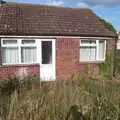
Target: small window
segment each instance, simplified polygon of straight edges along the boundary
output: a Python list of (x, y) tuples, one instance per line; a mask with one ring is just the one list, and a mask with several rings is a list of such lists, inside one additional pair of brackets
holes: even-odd
[(106, 47), (105, 40), (81, 40), (80, 45), (80, 61), (84, 62), (91, 61), (101, 61), (105, 60), (105, 49)]
[(37, 54), (36, 47), (22, 47), (21, 50), (21, 62), (24, 63), (35, 63), (37, 59), (37, 55), (35, 54)]
[(96, 47), (81, 47), (80, 53), (80, 57), (81, 59), (79, 60), (84, 61), (95, 61), (96, 59)]
[(99, 60), (104, 60), (105, 54), (105, 41), (101, 40), (103, 41), (99, 41)]
[(37, 63), (37, 45), (35, 44), (36, 42), (36, 40), (25, 40), (17, 39), (19, 40), (14, 40), (8, 39), (10, 40), (2, 40), (2, 60), (3, 64), (30, 64)]
[(81, 44), (96, 44), (96, 41), (94, 40), (81, 40)]
[(4, 40), (3, 43), (5, 45), (10, 45), (17, 44), (17, 40)]
[(2, 48), (2, 60), (4, 64), (17, 64), (19, 62), (18, 49), (17, 47), (9, 47), (11, 48), (7, 47), (3, 47), (5, 48)]
[(22, 44), (35, 44), (35, 40), (22, 40)]
[(120, 50), (120, 40), (117, 40), (117, 50)]

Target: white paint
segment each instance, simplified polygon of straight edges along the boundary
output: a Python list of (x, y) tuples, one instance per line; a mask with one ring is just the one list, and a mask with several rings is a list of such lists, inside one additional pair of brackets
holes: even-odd
[(87, 38), (88, 39), (89, 38), (102, 39), (110, 39), (112, 37), (91, 37), (93, 36), (89, 37), (83, 37), (77, 36), (79, 37), (71, 36), (17, 36), (13, 35), (15, 36), (10, 35), (12, 36), (8, 35), (0, 35), (1, 38), (47, 38), (45, 39), (52, 38), (50, 39), (57, 38), (78, 38), (82, 39)]
[[(21, 41), (25, 39), (19, 38), (12, 38), (13, 39), (18, 41), (16, 45), (12, 45), (12, 47), (18, 46), (19, 48), (20, 46), (19, 51), (19, 63), (15, 64), (2, 64), (5, 65), (23, 65), (21, 64), (25, 65), (23, 64), (27, 65), (25, 64), (30, 65), (39, 64), (40, 66), (40, 77), (42, 81), (52, 81), (56, 79), (56, 48), (55, 43), (56, 39), (34, 39), (36, 41), (34, 45), (30, 45), (32, 46), (36, 46), (37, 48), (37, 62), (32, 64), (31, 62), (31, 64), (27, 63), (21, 63), (21, 46), (26, 46), (27, 45), (22, 45), (21, 42)], [(41, 42), (43, 41), (52, 41), (52, 64), (42, 64), (42, 53)], [(1, 41), (2, 48), (4, 46), (4, 47), (8, 47), (8, 45), (4, 45), (3, 43), (3, 40), (11, 40), (11, 38), (6, 38), (2, 38)], [(22, 69), (20, 72), (23, 71)], [(30, 39), (29, 37), (28, 39)], [(19, 75), (21, 75), (20, 73)]]
[(56, 78), (56, 57), (55, 50), (56, 52), (55, 43), (55, 39), (41, 39), (41, 43), (43, 41), (52, 41), (52, 63), (50, 64), (42, 64), (42, 45), (40, 45), (41, 49), (41, 54), (40, 59), (41, 57), (40, 62), (40, 75), (41, 81), (54, 81)]
[(55, 79), (55, 75), (54, 71), (53, 64), (45, 64), (43, 65), (44, 64), (40, 65), (40, 77), (41, 81), (54, 81)]
[[(102, 59), (100, 59), (99, 54), (100, 51), (99, 50), (100, 39), (95, 39), (97, 40), (93, 39), (96, 41), (95, 44), (83, 43), (81, 42), (83, 39), (81, 40), (80, 41), (80, 47), (95, 47), (96, 49), (96, 59), (94, 60), (90, 60), (82, 61), (80, 57), (80, 62), (94, 62), (101, 61), (105, 61), (106, 51), (106, 40), (104, 39), (105, 46), (104, 47), (104, 58)], [(84, 39), (85, 40), (90, 40), (88, 39)]]
[(96, 40), (96, 61), (100, 60), (99, 59), (99, 53), (98, 55), (99, 51), (99, 40)]
[(104, 56), (104, 60), (102, 61), (105, 61), (106, 57), (107, 47), (107, 43), (105, 39), (105, 49)]
[(117, 42), (117, 50), (120, 50), (120, 38)]
[[(37, 40), (39, 39), (34, 39), (35, 41), (35, 43), (33, 44), (28, 45), (30, 44), (22, 44), (22, 40), (26, 40), (27, 39), (21, 38), (1, 38), (1, 46), (4, 47), (18, 47), (18, 54), (19, 62), (14, 64), (8, 63), (3, 63), (3, 65), (15, 65), (22, 64), (20, 65), (25, 64), (29, 64), (27, 65), (32, 64), (40, 63), (36, 61), (35, 63), (22, 63), (21, 58), (21, 47), (36, 47), (40, 45), (37, 43)], [(8, 45), (9, 44), (5, 45), (7, 44), (3, 44), (4, 39), (5, 40), (15, 40), (18, 42), (16, 44), (12, 44)], [(34, 40), (29, 38), (27, 40), (29, 39), (30, 40)], [(39, 56), (39, 55), (38, 54), (38, 56)], [(38, 59), (38, 61), (39, 61), (39, 60)]]

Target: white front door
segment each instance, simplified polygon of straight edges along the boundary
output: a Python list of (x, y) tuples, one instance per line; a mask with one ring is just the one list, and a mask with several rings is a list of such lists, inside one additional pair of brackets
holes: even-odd
[(55, 67), (55, 39), (45, 39), (41, 40), (41, 55), (40, 59), (41, 57), (40, 66), (40, 75), (41, 81), (51, 81), (55, 80), (56, 75), (55, 74), (55, 70), (56, 72)]

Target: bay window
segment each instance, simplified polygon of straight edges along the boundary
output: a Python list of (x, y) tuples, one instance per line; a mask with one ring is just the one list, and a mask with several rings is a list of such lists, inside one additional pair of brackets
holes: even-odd
[(91, 62), (94, 61), (104, 61), (105, 59), (106, 45), (106, 41), (104, 40), (81, 40), (80, 43), (80, 61), (84, 62), (91, 61)]
[(2, 60), (3, 64), (30, 64), (37, 63), (37, 49), (36, 40), (32, 40), (12, 39), (6, 40), (8, 39), (3, 39), (1, 43), (2, 47)]

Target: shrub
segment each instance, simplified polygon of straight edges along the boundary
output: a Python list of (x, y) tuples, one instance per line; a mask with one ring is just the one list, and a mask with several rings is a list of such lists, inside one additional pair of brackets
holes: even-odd
[(13, 79), (0, 83), (0, 92), (2, 95), (7, 94), (5, 95), (9, 95), (14, 91), (18, 89), (19, 89), (20, 82), (19, 81), (17, 78), (13, 78)]
[(115, 63), (114, 65), (114, 59), (115, 59), (113, 55), (113, 53), (114, 52), (110, 51), (108, 53), (107, 51), (106, 60), (106, 61), (102, 63), (99, 64), (100, 71), (100, 75), (101, 73), (103, 77), (104, 76), (106, 79), (111, 80), (112, 80), (114, 75), (113, 76), (114, 72), (114, 67)]
[(19, 93), (22, 89), (29, 90), (27, 89), (31, 89), (35, 86), (36, 88), (37, 86), (40, 82), (39, 78), (38, 78), (35, 76), (28, 76), (22, 80), (18, 79), (20, 78), (14, 77), (9, 79), (9, 80), (1, 82), (0, 85), (0, 91), (1, 95), (11, 95), (14, 91), (18, 91)]

